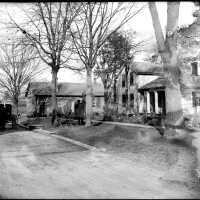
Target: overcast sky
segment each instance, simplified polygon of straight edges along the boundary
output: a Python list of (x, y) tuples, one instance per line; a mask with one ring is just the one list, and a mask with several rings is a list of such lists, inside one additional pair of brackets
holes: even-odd
[[(123, 29), (125, 30), (129, 30), (131, 29), (137, 32), (138, 37), (142, 39), (152, 38), (151, 42), (155, 42), (154, 32), (151, 19), (151, 16), (149, 12), (148, 7), (147, 6), (141, 13), (136, 16), (126, 24), (124, 25)], [(192, 13), (195, 9), (194, 3), (190, 2), (181, 2), (180, 8), (179, 21), (179, 26), (184, 25), (190, 24), (193, 22), (194, 18), (192, 17)], [(84, 82), (84, 75), (82, 76), (75, 74), (69, 70), (65, 70), (61, 69), (58, 74), (58, 81), (61, 82)], [(13, 14), (15, 13), (15, 17), (19, 19), (20, 19), (20, 13), (17, 7), (20, 7), (24, 6), (26, 4), (21, 3), (20, 6), (19, 5), (19, 3), (0, 3), (1, 10), (5, 8), (7, 8), (8, 11)], [(158, 10), (161, 23), (164, 32), (165, 29), (167, 14), (167, 6), (165, 2), (158, 2), (157, 5)], [(43, 75), (42, 76), (42, 80), (50, 81), (51, 79), (51, 75), (50, 70)], [(0, 34), (1, 39), (6, 36), (6, 31), (5, 29), (1, 29)], [(141, 54), (136, 57), (136, 60), (141, 60), (144, 58), (145, 54)], [(5, 12), (2, 12), (1, 17), (0, 15), (0, 20), (6, 20)]]

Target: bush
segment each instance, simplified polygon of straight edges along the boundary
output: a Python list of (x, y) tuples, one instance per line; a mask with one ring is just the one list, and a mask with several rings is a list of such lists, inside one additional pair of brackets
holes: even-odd
[(195, 115), (190, 115), (185, 117), (185, 125), (188, 127), (193, 127), (200, 128), (200, 114), (193, 114)]
[(106, 121), (116, 121), (114, 120), (115, 118), (118, 114), (117, 109), (113, 107), (111, 107), (107, 109), (106, 112), (104, 110), (104, 115), (103, 120)]

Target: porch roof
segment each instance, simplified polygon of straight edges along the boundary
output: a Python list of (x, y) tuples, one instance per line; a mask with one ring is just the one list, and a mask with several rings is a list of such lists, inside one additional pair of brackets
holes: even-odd
[(165, 81), (164, 77), (160, 77), (146, 84), (139, 88), (139, 90), (146, 90), (160, 88), (165, 88), (166, 84), (166, 79)]

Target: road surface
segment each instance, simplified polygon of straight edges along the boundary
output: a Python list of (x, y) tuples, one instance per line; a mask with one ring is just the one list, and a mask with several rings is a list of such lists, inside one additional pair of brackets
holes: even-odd
[(0, 135), (0, 195), (4, 198), (92, 198), (191, 198), (191, 194), (182, 186), (178, 187), (168, 185), (160, 179), (163, 175), (162, 170), (151, 169), (139, 163), (133, 163), (132, 161), (122, 157), (118, 157), (106, 152), (101, 152), (94, 150), (89, 150), (47, 135), (29, 131), (23, 131), (21, 132), (15, 132), (3, 135)]

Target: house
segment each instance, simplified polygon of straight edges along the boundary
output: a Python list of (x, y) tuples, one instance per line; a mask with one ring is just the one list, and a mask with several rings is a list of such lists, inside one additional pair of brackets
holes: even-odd
[[(153, 65), (146, 62), (138, 62), (131, 66), (130, 71), (128, 75), (129, 89), (129, 95), (130, 101), (134, 102), (130, 104), (133, 109), (136, 105), (138, 113), (147, 113), (166, 114), (167, 110), (165, 91), (166, 85), (166, 81), (164, 78), (162, 70), (162, 65), (157, 64)], [(181, 104), (182, 102), (183, 113), (187, 115), (200, 114), (200, 55), (192, 55), (188, 53), (183, 54), (183, 50), (181, 55), (185, 57), (182, 58), (181, 79), (181, 89), (182, 97)], [(119, 111), (124, 111), (127, 103), (127, 99), (125, 92), (125, 83), (124, 72), (122, 72), (118, 82), (118, 90), (119, 102)], [(133, 99), (137, 97), (137, 102)], [(136, 91), (134, 96), (134, 90)]]
[[(183, 110), (183, 113), (187, 115), (200, 114), (200, 62), (197, 60), (193, 60), (193, 61), (188, 63), (183, 66), (184, 73), (182, 73), (181, 80), (182, 78), (181, 89), (182, 97), (181, 101)], [(144, 112), (148, 113), (153, 112), (159, 114), (157, 113), (162, 113), (166, 114), (166, 103), (165, 94), (166, 82), (164, 78), (160, 77), (146, 84), (138, 89), (138, 90), (140, 97), (140, 112)]]
[[(24, 95), (20, 95), (18, 102), (18, 113), (21, 114), (25, 114), (26, 112), (26, 101), (23, 96)], [(5, 105), (8, 104), (12, 105), (12, 109), (14, 109), (14, 107), (12, 99), (6, 95), (4, 95), (1, 100), (0, 102)]]
[[(34, 113), (34, 112), (38, 114), (40, 116), (48, 116), (51, 112), (51, 83), (49, 82), (30, 82), (27, 87), (25, 97), (26, 97), (27, 107), (27, 114), (30, 115)], [(63, 83), (58, 83), (57, 92), (57, 96), (58, 110), (64, 113), (71, 109), (72, 112), (74, 112), (74, 107), (75, 103), (77, 100), (81, 100), (85, 94), (86, 90), (86, 86), (84, 83), (80, 83), (62, 82)], [(93, 112), (97, 112), (99, 113), (103, 112), (104, 100), (104, 93), (102, 84), (97, 83), (93, 83)]]
[[(181, 78), (182, 79), (181, 88), (182, 97), (181, 101), (183, 110), (183, 113), (187, 115), (191, 115), (199, 113), (200, 115), (200, 62), (197, 60), (193, 60), (193, 61), (188, 63), (184, 65), (182, 71), (184, 70), (184, 74), (183, 72)], [(166, 81), (163, 76), (158, 78), (144, 85), (138, 89), (138, 90), (140, 97), (140, 112), (142, 113), (146, 112), (147, 113), (151, 113), (151, 112), (159, 114), (160, 113), (166, 114), (166, 102), (165, 95)]]
[(152, 82), (150, 81), (154, 80), (163, 74), (163, 69), (161, 65), (159, 64), (153, 64), (149, 62), (135, 62), (130, 65), (130, 69), (128, 74), (127, 77), (127, 82), (129, 90), (128, 91), (128, 97), (126, 93), (125, 69), (120, 75), (117, 83), (118, 87), (118, 92), (117, 90), (118, 96), (118, 111), (121, 112), (125, 111), (128, 100), (130, 101), (130, 111), (133, 112), (140, 112), (141, 108), (139, 109), (141, 103), (138, 102), (140, 93), (138, 93), (138, 89), (147, 83)]
[[(123, 72), (119, 80), (119, 100), (119, 104), (121, 108), (124, 108), (128, 98), (133, 100), (136, 107), (138, 107), (138, 111), (142, 113), (150, 113), (150, 112), (167, 114), (168, 110), (168, 106), (167, 103), (171, 101), (166, 98), (166, 82), (163, 77), (162, 64), (158, 62), (153, 62), (153, 64), (145, 63), (144, 62), (136, 63), (136, 65), (131, 66), (130, 72), (128, 75), (128, 83), (129, 93), (127, 99), (127, 92), (125, 95), (125, 87), (123, 75), (124, 76)], [(182, 97), (181, 102), (183, 110), (183, 113), (187, 115), (200, 114), (200, 47), (200, 14), (199, 10), (192, 16), (197, 17), (192, 24), (188, 26), (181, 27), (176, 30), (176, 35), (177, 49), (180, 66), (180, 86)], [(147, 76), (146, 78), (142, 78), (141, 75)], [(138, 101), (134, 100), (137, 99)]]
[[(181, 67), (179, 67), (180, 71), (180, 86), (182, 98), (181, 99), (181, 103), (184, 115), (189, 115), (200, 114), (200, 47), (199, 49), (200, 43), (200, 14), (198, 9), (198, 13), (195, 14), (197, 18), (191, 25), (182, 27), (177, 30), (177, 45), (179, 61)], [(148, 113), (152, 111), (158, 113), (160, 112), (160, 107), (165, 114), (167, 111), (167, 106), (168, 108), (166, 97), (164, 101), (165, 94), (166, 82), (163, 77), (159, 77), (159, 78), (149, 83), (142, 87), (138, 90), (142, 97), (145, 103), (143, 107), (145, 108), (144, 110)]]

